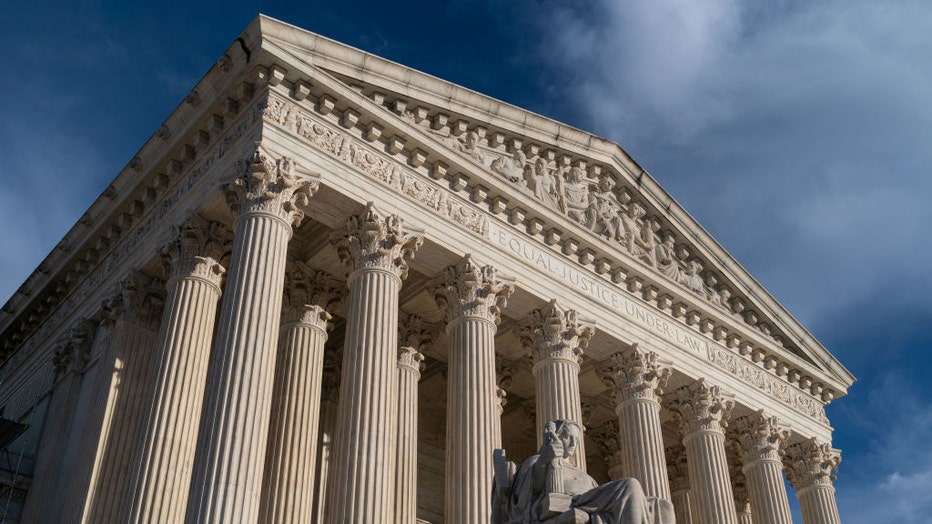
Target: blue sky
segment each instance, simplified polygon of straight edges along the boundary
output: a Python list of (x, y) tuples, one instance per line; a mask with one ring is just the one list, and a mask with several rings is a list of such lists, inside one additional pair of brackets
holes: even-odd
[(516, 0), (409, 3), (403, 6), (345, 0), (338, 2), (234, 2), (5, 2), (0, 9), (0, 23), (5, 39), (0, 128), (2, 158), (0, 202), (0, 303), (6, 300), (259, 11), (286, 21), (619, 142), (859, 379), (847, 396), (828, 408), (844, 458), (836, 486), (844, 523), (927, 522), (932, 506), (932, 387), (928, 378), (932, 348), (932, 237), (927, 230), (932, 220), (932, 2), (846, 0), (757, 2), (682, 0), (565, 2)]

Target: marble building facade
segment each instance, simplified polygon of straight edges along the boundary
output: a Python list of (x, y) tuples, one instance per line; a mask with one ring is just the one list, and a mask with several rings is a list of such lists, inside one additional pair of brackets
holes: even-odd
[(21, 522), (162, 522), (489, 523), (495, 448), (517, 461), (537, 451), (544, 422), (569, 418), (585, 429), (577, 465), (599, 481), (633, 476), (648, 495), (672, 501), (678, 523), (790, 523), (789, 497), (798, 496), (805, 524), (839, 522), (833, 484), (840, 460), (823, 407), (844, 394), (855, 379), (617, 144), (261, 15), (246, 29), (14, 295), (0, 313), (0, 403), (6, 418), (29, 426), (17, 438), (34, 460), (29, 469), (0, 477)]

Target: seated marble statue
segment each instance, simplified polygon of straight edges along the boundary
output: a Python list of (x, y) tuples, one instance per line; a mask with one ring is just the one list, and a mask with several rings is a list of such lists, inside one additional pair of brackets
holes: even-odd
[(493, 495), (492, 524), (559, 524), (568, 523), (591, 524), (674, 524), (675, 519), (672, 505), (666, 500), (646, 497), (637, 479), (625, 478), (598, 485), (595, 480), (570, 462), (583, 435), (576, 422), (559, 420), (546, 423), (542, 448), (538, 454), (530, 457), (516, 470), (514, 463), (507, 461), (503, 450), (495, 450), (495, 491)]

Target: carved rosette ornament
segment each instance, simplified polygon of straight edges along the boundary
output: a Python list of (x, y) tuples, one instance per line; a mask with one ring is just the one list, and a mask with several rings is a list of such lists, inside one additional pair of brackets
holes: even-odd
[(449, 322), (465, 318), (477, 318), (498, 324), (501, 312), (514, 290), (514, 286), (500, 278), (492, 265), (480, 266), (473, 261), (471, 255), (467, 254), (460, 262), (447, 268), (444, 274), (445, 282), (434, 290), (435, 300)]
[(238, 161), (236, 165), (237, 175), (233, 181), (223, 186), (223, 191), (232, 210), (240, 216), (251, 214), (266, 214), (274, 216), (292, 227), (298, 227), (303, 220), (304, 212), (297, 206), (306, 206), (310, 197), (320, 188), (317, 180), (298, 177), (294, 172), (294, 161), (288, 157), (273, 159), (257, 144), (256, 150), (251, 157)]
[(336, 237), (332, 241), (340, 259), (346, 266), (349, 274), (365, 269), (380, 269), (388, 272), (401, 279), (406, 278), (408, 271), (407, 259), (412, 258), (415, 252), (423, 243), (423, 235), (405, 230), (402, 219), (397, 215), (384, 215), (375, 206), (373, 202), (369, 202), (361, 215), (348, 217), (346, 234)]
[(221, 262), (230, 249), (230, 231), (220, 223), (211, 221), (195, 214), (181, 224), (173, 227), (174, 239), (160, 248), (160, 253), (166, 273), (169, 275), (169, 280), (192, 277), (201, 279), (219, 289), (225, 270)]
[(610, 377), (615, 387), (616, 401), (620, 404), (634, 400), (645, 400), (659, 402), (669, 378), (672, 373), (671, 362), (661, 358), (657, 353), (641, 349), (637, 344), (633, 344), (630, 348), (616, 353), (612, 356), (614, 365), (610, 367)]
[(677, 391), (669, 407), (679, 423), (683, 436), (700, 431), (710, 431), (722, 433), (735, 403), (733, 395), (723, 392), (719, 386), (709, 384), (703, 379), (699, 379), (692, 384), (684, 387)]
[(753, 414), (733, 420), (730, 426), (734, 433), (735, 441), (738, 445), (737, 450), (746, 469), (751, 465), (760, 460), (770, 460), (779, 461), (790, 434), (789, 428), (779, 422), (777, 417), (767, 415), (762, 409)]
[(84, 317), (75, 322), (58, 344), (53, 357), (53, 362), (56, 379), (68, 371), (79, 373), (83, 371), (91, 356), (91, 346), (94, 338), (96, 325)]
[(832, 448), (830, 444), (819, 442), (815, 437), (808, 440), (788, 447), (784, 457), (784, 463), (786, 470), (786, 476), (792, 486), (798, 491), (811, 487), (832, 487), (841, 461), (840, 451)]
[(111, 297), (103, 301), (101, 306), (103, 313), (102, 326), (109, 328), (120, 322), (125, 322), (144, 329), (153, 330), (158, 327), (165, 299), (164, 294), (164, 284), (160, 279), (150, 278), (143, 274), (134, 271), (120, 281), (117, 292)]
[(561, 360), (573, 363), (578, 366), (581, 362), (583, 350), (588, 347), (589, 340), (594, 333), (594, 329), (590, 323), (581, 320), (575, 310), (564, 310), (558, 305), (556, 300), (551, 300), (545, 307), (531, 311), (525, 325), (519, 329), (517, 334), (536, 367), (544, 360)]

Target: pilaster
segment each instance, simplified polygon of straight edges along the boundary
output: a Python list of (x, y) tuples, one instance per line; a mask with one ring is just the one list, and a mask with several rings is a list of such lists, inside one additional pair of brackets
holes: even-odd
[(799, 500), (804, 524), (840, 524), (840, 519), (835, 498), (834, 480), (841, 460), (840, 451), (832, 448), (830, 444), (812, 438), (804, 442), (787, 447), (784, 460), (788, 480), (795, 489)]
[(619, 423), (619, 447), (621, 454), (622, 476), (639, 479), (647, 495), (670, 500), (670, 494), (660, 417), (660, 399), (671, 372), (671, 363), (661, 358), (654, 352), (644, 350), (635, 344), (630, 347), (615, 353), (608, 374), (615, 387), (616, 412)]
[(709, 384), (702, 378), (684, 387), (674, 393), (670, 408), (679, 423), (687, 456), (691, 493), (695, 498), (695, 510), (694, 521), (700, 524), (735, 524), (737, 519), (726, 454), (724, 429), (734, 405), (733, 395), (725, 393), (718, 386)]
[(347, 219), (347, 234), (332, 240), (348, 271), (349, 296), (339, 408), (327, 506), (328, 522), (335, 524), (372, 522), (374, 516), (394, 515), (395, 489), (395, 446), (397, 423), (398, 296), (402, 281), (408, 270), (406, 259), (410, 258), (422, 243), (422, 237), (404, 229), (402, 219), (396, 215), (384, 215), (370, 202), (364, 213)]
[(129, 483), (125, 521), (137, 523), (179, 522), (184, 517), (206, 382), (207, 369), (224, 269), (220, 263), (228, 248), (227, 231), (222, 225), (194, 215), (181, 225), (174, 227), (174, 239), (160, 250), (168, 280), (166, 284), (167, 296), (156, 346), (154, 371), (147, 397), (149, 405), (140, 435), (141, 441), (133, 461), (133, 477)]
[(449, 349), (446, 448), (445, 522), (449, 524), (481, 524), (491, 522), (491, 508), (488, 497), (492, 491), (493, 467), (492, 458), (494, 449), (501, 447), (500, 401), (497, 393), (494, 339), (501, 312), (515, 288), (499, 277), (494, 267), (477, 265), (469, 254), (458, 263), (445, 269), (442, 283), (434, 292), (435, 299), (445, 315), (450, 343)]
[(234, 522), (252, 523), (257, 521), (272, 397), (287, 249), (293, 228), (300, 224), (305, 214), (297, 207), (305, 204), (317, 188), (317, 181), (295, 175), (293, 161), (287, 157), (273, 159), (258, 144), (254, 155), (237, 163), (237, 176), (223, 188), (232, 210), (237, 213), (230, 269), (208, 372), (208, 378), (186, 520), (202, 522)]
[[(565, 310), (557, 305), (556, 300), (552, 300), (544, 307), (530, 312), (527, 322), (517, 332), (533, 364), (532, 371), (535, 378), (536, 390), (538, 448), (542, 445), (544, 424), (548, 421), (561, 420), (572, 420), (583, 429), (582, 410), (579, 386), (579, 373), (582, 354), (594, 332), (592, 325), (581, 320), (575, 310)], [(586, 458), (583, 439), (579, 440), (577, 451), (571, 461), (574, 466), (586, 471)]]

